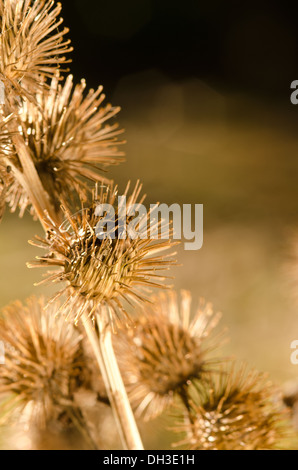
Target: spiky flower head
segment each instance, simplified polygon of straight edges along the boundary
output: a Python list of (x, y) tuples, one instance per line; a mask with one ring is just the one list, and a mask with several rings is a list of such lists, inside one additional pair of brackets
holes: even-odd
[[(105, 97), (100, 86), (96, 91), (92, 90), (84, 97), (84, 92), (86, 85), (84, 80), (73, 88), (73, 76), (68, 76), (63, 86), (59, 84), (59, 75), (52, 79), (50, 90), (35, 93), (35, 101), (24, 100), (19, 112), (19, 129), (24, 140), (34, 166), (44, 188), (49, 196), (51, 205), (59, 212), (61, 203), (69, 204), (72, 196), (78, 194), (81, 198), (85, 198), (88, 191), (88, 182), (109, 182), (100, 170), (106, 171), (109, 166), (123, 161), (122, 154), (118, 149), (118, 136), (122, 131), (115, 122), (109, 123), (120, 110), (110, 104), (102, 105)], [(32, 209), (30, 198), (16, 177), (14, 182), (9, 189), (8, 199), (12, 210), (19, 206), (22, 214), (28, 206)], [(22, 171), (21, 163), (16, 155), (12, 160), (13, 167), (18, 171)]]
[(2, 411), (23, 412), (28, 418), (28, 422), (43, 426), (50, 420), (59, 420), (65, 415), (65, 411), (72, 408), (73, 402), (73, 394), (89, 380), (87, 362), (84, 356), (81, 341), (81, 336), (72, 324), (67, 323), (62, 315), (57, 317), (58, 304), (54, 303), (45, 311), (45, 299), (32, 297), (24, 305), (20, 302), (15, 302), (3, 309), (0, 318), (0, 340), (4, 343), (5, 353), (5, 363), (0, 366), (0, 393), (2, 398), (8, 398), (2, 407)]
[(179, 297), (175, 291), (169, 291), (152, 298), (152, 303), (148, 306), (144, 306), (134, 328), (128, 330), (119, 336), (115, 344), (124, 378), (131, 401), (138, 415), (143, 415), (145, 420), (154, 418), (172, 404), (176, 395), (183, 399), (189, 384), (197, 380), (204, 380), (206, 374), (212, 370), (216, 370), (219, 360), (211, 354), (213, 349), (219, 346), (221, 333), (213, 336), (212, 332), (217, 325), (220, 318), (220, 313), (214, 314), (212, 305), (201, 299), (192, 317), (191, 300), (191, 294), (187, 291), (182, 291)]
[[(145, 301), (152, 287), (164, 287), (163, 282), (166, 277), (159, 272), (170, 267), (174, 262), (171, 258), (172, 254), (164, 255), (164, 251), (169, 249), (173, 244), (170, 240), (157, 240), (143, 237), (147, 232), (150, 216), (150, 211), (139, 221), (140, 231), (134, 236), (127, 234), (123, 237), (123, 226), (128, 228), (132, 218), (128, 212), (123, 213), (123, 204), (119, 204), (119, 199), (126, 198), (126, 208), (138, 207), (143, 198), (138, 202), (142, 187), (138, 182), (132, 193), (128, 195), (129, 189), (128, 185), (123, 196), (119, 196), (117, 187), (110, 186), (101, 188), (100, 194), (94, 194), (91, 206), (84, 208), (73, 216), (66, 210), (66, 223), (60, 227), (49, 219), (48, 239), (41, 239), (37, 237), (33, 244), (47, 250), (47, 254), (27, 266), (32, 267), (52, 266), (60, 268), (51, 273), (50, 277), (44, 281), (65, 282), (66, 286), (58, 295), (65, 294), (67, 307), (73, 320), (77, 322), (83, 315), (93, 316), (100, 306), (106, 306), (112, 324), (118, 319), (125, 322), (129, 319), (128, 310), (131, 305), (141, 305)], [(105, 204), (113, 208), (115, 223), (110, 232), (108, 224), (105, 236), (100, 238), (98, 230), (99, 224), (106, 219), (106, 214), (100, 216), (97, 209)]]
[(271, 450), (276, 448), (280, 445), (286, 434), (285, 421), (286, 415), (279, 401), (277, 392), (265, 374), (254, 371), (248, 371), (244, 365), (237, 371), (234, 364), (217, 376), (211, 376), (209, 386), (197, 384), (188, 403), (188, 409), (185, 413), (184, 422), (178, 424), (176, 431), (186, 433), (185, 439), (176, 445), (182, 445), (191, 450)]
[(59, 31), (59, 27), (63, 21), (59, 16), (61, 11), (61, 4), (50, 0), (0, 0), (0, 26), (1, 30), (0, 43), (0, 80), (4, 85), (5, 97), (9, 103), (15, 100), (16, 95), (32, 99), (34, 90), (44, 83), (41, 78), (53, 77), (60, 65), (67, 62), (64, 55), (73, 49), (69, 46), (70, 41), (62, 38), (68, 31), (67, 27)]

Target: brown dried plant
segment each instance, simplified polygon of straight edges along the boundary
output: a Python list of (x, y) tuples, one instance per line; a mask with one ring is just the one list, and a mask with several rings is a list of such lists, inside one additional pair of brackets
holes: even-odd
[(203, 381), (210, 372), (216, 373), (219, 363), (223, 360), (217, 355), (213, 357), (212, 351), (218, 348), (221, 343), (222, 332), (216, 335), (212, 335), (214, 329), (217, 325), (221, 316), (221, 313), (214, 314), (211, 304), (201, 299), (193, 317), (191, 313), (191, 294), (187, 291), (181, 291), (179, 298), (176, 292), (170, 291), (151, 298), (151, 305), (143, 306), (133, 328), (126, 330), (116, 338), (115, 345), (118, 354), (120, 366), (131, 402), (138, 416), (144, 416), (145, 420), (154, 418), (160, 414), (172, 404), (178, 395), (183, 401), (189, 385), (194, 381)]
[[(141, 306), (153, 287), (163, 287), (164, 275), (159, 272), (167, 269), (175, 263), (172, 259), (173, 254), (167, 255), (163, 253), (174, 245), (171, 241), (166, 241), (146, 239), (139, 236), (135, 238), (119, 238), (116, 234), (120, 232), (119, 224), (121, 207), (116, 204), (118, 193), (118, 187), (109, 186), (101, 189), (100, 194), (94, 194), (92, 205), (82, 209), (73, 216), (69, 211), (65, 211), (65, 222), (64, 226), (57, 226), (52, 220), (48, 220), (49, 229), (47, 238), (42, 240), (39, 236), (31, 243), (47, 251), (46, 255), (38, 258), (36, 262), (29, 263), (28, 267), (58, 267), (44, 282), (50, 281), (56, 283), (63, 282), (67, 284), (58, 295), (66, 294), (67, 298), (65, 304), (70, 312), (68, 316), (76, 323), (82, 316), (92, 317), (100, 307), (107, 305), (111, 323), (119, 321), (127, 323), (129, 306)], [(108, 203), (115, 208), (116, 224), (111, 233), (106, 233), (103, 239), (98, 238), (97, 227), (99, 222), (103, 217), (98, 216), (97, 211), (99, 205)], [(124, 192), (128, 207), (137, 204), (142, 187), (138, 182), (129, 196), (129, 184)], [(142, 222), (146, 231), (149, 214)], [(129, 223), (130, 219), (128, 214), (124, 222)]]
[[(34, 101), (23, 100), (18, 115), (19, 131), (26, 145), (27, 150), (42, 184), (48, 195), (51, 204), (59, 214), (61, 204), (70, 205), (74, 196), (86, 199), (89, 187), (87, 182), (110, 182), (99, 170), (105, 171), (111, 165), (117, 164), (123, 160), (123, 153), (118, 150), (117, 144), (121, 143), (117, 138), (123, 131), (118, 129), (118, 123), (109, 123), (120, 110), (110, 104), (102, 105), (105, 97), (100, 86), (97, 91), (91, 90), (85, 98), (84, 93), (86, 85), (84, 80), (73, 88), (73, 79), (70, 74), (63, 85), (59, 85), (59, 74), (52, 79), (50, 90), (39, 90), (34, 93)], [(29, 195), (17, 176), (22, 170), (22, 164), (18, 157), (17, 148), (14, 147), (14, 155), (11, 159), (11, 164), (15, 171), (16, 177), (8, 190), (7, 198), (12, 211), (19, 207), (21, 217), (29, 206), (32, 214), (36, 214)]]
[(4, 342), (5, 348), (5, 364), (0, 367), (0, 394), (9, 398), (5, 406), (11, 408), (15, 412), (27, 415), (28, 423), (35, 423), (43, 427), (51, 420), (62, 420), (65, 414), (69, 416), (77, 414), (74, 402), (74, 393), (88, 384), (90, 374), (88, 364), (81, 345), (82, 336), (74, 326), (66, 322), (63, 313), (57, 317), (59, 306), (56, 302), (45, 311), (45, 299), (32, 297), (23, 304), (19, 302), (15, 302), (4, 308), (0, 318), (0, 340)]
[[(32, 244), (45, 250), (45, 254), (27, 266), (53, 268), (43, 281), (61, 284), (62, 288), (45, 307), (44, 299), (30, 298), (25, 305), (16, 302), (5, 308), (0, 319), (0, 340), (5, 342), (6, 364), (0, 367), (0, 394), (10, 399), (1, 405), (4, 413), (13, 405), (13, 411), (27, 416), (30, 423), (37, 421), (40, 427), (53, 419), (59, 421), (67, 417), (80, 428), (93, 447), (95, 446), (76, 398), (91, 390), (96, 393), (96, 399), (111, 404), (124, 448), (138, 450), (143, 447), (113, 349), (112, 330), (121, 327), (114, 339), (125, 383), (134, 409), (146, 419), (159, 415), (179, 397), (185, 420), (177, 425), (177, 431), (185, 433), (186, 437), (180, 444), (190, 449), (274, 449), (283, 435), (283, 415), (278, 408), (273, 389), (261, 374), (217, 367), (222, 359), (215, 349), (222, 343), (219, 335), (212, 335), (221, 315), (213, 313), (212, 305), (201, 302), (191, 319), (191, 295), (183, 290), (181, 299), (172, 291), (150, 298), (153, 288), (167, 288), (165, 272), (174, 264), (173, 253), (168, 253), (175, 243), (148, 235), (148, 229), (161, 228), (161, 221), (152, 228), (149, 211), (134, 227), (131, 213), (123, 215), (121, 206), (116, 205), (119, 190), (101, 172), (122, 161), (123, 154), (118, 150), (120, 130), (113, 119), (120, 109), (103, 104), (102, 86), (85, 94), (85, 80), (74, 87), (71, 74), (63, 81), (60, 67), (69, 62), (63, 55), (73, 50), (64, 38), (67, 28), (59, 30), (61, 5), (49, 0), (0, 0), (0, 78), (5, 90), (5, 101), (0, 110), (0, 221), (7, 203), (13, 213), (18, 207), (22, 216), (27, 209), (39, 219), (45, 231), (45, 237), (36, 237)], [(145, 199), (140, 196), (142, 187), (138, 182), (130, 194), (129, 183), (124, 193), (127, 205), (138, 209)], [(99, 230), (100, 222), (107, 216), (106, 209), (99, 211), (106, 203), (115, 208), (116, 226), (107, 225)], [(123, 226), (131, 231), (123, 237)], [(61, 295), (65, 303), (57, 304)]]
[(69, 45), (71, 40), (64, 40), (63, 36), (69, 31), (66, 27), (59, 32), (59, 27), (64, 20), (58, 18), (61, 11), (61, 4), (50, 0), (0, 0), (0, 23), (1, 27), (0, 46), (0, 80), (4, 83), (6, 96), (8, 103), (15, 105), (16, 95), (32, 99), (36, 91), (44, 82), (41, 78), (52, 78), (57, 72), (57, 68), (68, 62), (64, 55), (73, 50)]

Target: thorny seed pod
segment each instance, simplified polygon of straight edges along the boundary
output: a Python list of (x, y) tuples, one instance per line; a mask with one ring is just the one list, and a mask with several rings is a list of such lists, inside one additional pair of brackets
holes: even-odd
[(180, 299), (174, 291), (169, 291), (152, 298), (152, 305), (142, 307), (141, 316), (135, 321), (135, 327), (120, 334), (115, 343), (124, 380), (132, 403), (138, 415), (143, 415), (146, 420), (154, 418), (172, 404), (175, 396), (180, 396), (183, 400), (189, 384), (194, 380), (204, 380), (205, 375), (212, 370), (216, 371), (216, 365), (220, 362), (216, 357), (212, 357), (212, 350), (217, 348), (221, 342), (218, 334), (213, 337), (212, 332), (217, 325), (221, 315), (213, 313), (212, 305), (204, 302), (202, 298), (197, 309), (191, 319), (191, 294), (186, 291), (181, 291)]
[(287, 416), (278, 397), (277, 393), (272, 384), (266, 379), (266, 375), (255, 371), (247, 371), (244, 365), (237, 372), (233, 365), (217, 376), (210, 376), (209, 386), (200, 384), (195, 386), (184, 415), (184, 421), (179, 423), (175, 430), (186, 434), (185, 440), (177, 444), (192, 450), (270, 450), (278, 448), (286, 436), (286, 428), (285, 424)]
[(10, 104), (15, 102), (17, 95), (21, 97), (25, 96), (32, 100), (35, 90), (46, 83), (40, 78), (52, 78), (59, 67), (67, 62), (63, 54), (73, 51), (69, 45), (71, 40), (64, 40), (63, 36), (69, 31), (65, 28), (59, 32), (58, 28), (64, 20), (57, 19), (61, 11), (61, 4), (50, 0), (0, 0), (0, 22), (1, 32), (0, 55), (0, 79), (4, 87), (6, 101)]
[[(44, 90), (36, 94), (36, 103), (24, 101), (19, 113), (19, 128), (25, 142), (33, 164), (55, 210), (59, 212), (61, 203), (69, 205), (73, 196), (78, 194), (81, 198), (85, 198), (88, 191), (87, 181), (98, 182), (109, 182), (99, 171), (122, 161), (122, 153), (117, 149), (117, 144), (122, 144), (117, 139), (121, 131), (116, 123), (105, 124), (118, 113), (119, 108), (114, 108), (109, 104), (102, 106), (105, 96), (102, 92), (102, 86), (96, 91), (90, 90), (88, 95), (84, 98), (85, 81), (77, 85), (72, 94), (73, 84), (71, 74), (63, 86), (59, 84), (57, 75), (52, 81), (50, 90)], [(21, 217), (28, 206), (35, 214), (29, 197), (16, 176), (14, 182), (9, 188), (7, 198), (13, 213), (19, 206)], [(17, 156), (11, 158), (12, 167), (22, 172), (22, 168)]]
[[(123, 217), (123, 206), (117, 204), (118, 189), (111, 186), (101, 190), (101, 195), (95, 194), (91, 206), (72, 215), (66, 210), (66, 224), (59, 227), (52, 221), (48, 219), (49, 229), (47, 239), (36, 238), (32, 244), (47, 250), (47, 254), (43, 257), (37, 259), (36, 263), (29, 263), (28, 267), (59, 267), (44, 282), (66, 282), (66, 286), (58, 295), (66, 294), (67, 298), (65, 303), (75, 323), (84, 315), (92, 317), (100, 305), (106, 305), (112, 326), (116, 319), (127, 323), (129, 305), (142, 305), (152, 287), (164, 287), (163, 282), (166, 277), (159, 272), (170, 267), (174, 262), (171, 258), (172, 254), (164, 256), (163, 252), (174, 246), (170, 240), (154, 240), (143, 237), (149, 223), (150, 212), (140, 220), (138, 236), (132, 236), (128, 233), (123, 237), (122, 229), (124, 224), (129, 230), (129, 224), (132, 218), (128, 213)], [(115, 210), (114, 218), (115, 224), (110, 232), (106, 232), (104, 237), (99, 237), (98, 228), (98, 223), (106, 217), (97, 215), (98, 207), (106, 203)], [(139, 206), (138, 200), (142, 187), (138, 182), (130, 197), (128, 196), (129, 184), (124, 194), (127, 199), (126, 207)]]
[[(117, 164), (123, 160), (123, 154), (118, 150), (117, 145), (123, 143), (118, 141), (118, 135), (123, 131), (118, 129), (118, 123), (107, 123), (119, 112), (119, 108), (112, 107), (110, 104), (102, 105), (105, 97), (100, 86), (97, 91), (90, 90), (88, 95), (84, 97), (85, 84), (84, 80), (73, 89), (73, 77), (69, 75), (63, 86), (59, 84), (58, 75), (52, 80), (50, 90), (44, 90), (36, 93), (36, 100), (32, 102), (24, 101), (19, 113), (19, 128), (39, 177), (44, 188), (49, 196), (52, 206), (59, 212), (61, 203), (70, 205), (71, 197), (78, 194), (81, 198), (85, 198), (88, 191), (88, 182), (110, 182), (98, 170), (105, 170), (111, 165)], [(13, 212), (19, 207), (21, 217), (28, 206), (34, 214), (29, 195), (25, 191), (16, 177), (8, 192), (8, 199)], [(16, 155), (11, 161), (13, 167), (22, 172), (21, 163)]]
[(28, 423), (44, 426), (51, 420), (62, 421), (78, 414), (73, 400), (75, 393), (83, 387), (88, 388), (89, 378), (88, 362), (83, 352), (80, 335), (73, 325), (66, 322), (63, 316), (55, 317), (59, 306), (55, 303), (45, 312), (45, 300), (32, 297), (24, 305), (20, 302), (15, 302), (3, 309), (0, 319), (0, 340), (4, 343), (5, 355), (5, 362), (0, 368), (0, 390), (1, 398), (7, 397), (6, 401), (1, 405), (1, 416), (8, 414), (7, 419), (11, 417), (9, 410), (13, 412), (20, 412), (28, 419)]

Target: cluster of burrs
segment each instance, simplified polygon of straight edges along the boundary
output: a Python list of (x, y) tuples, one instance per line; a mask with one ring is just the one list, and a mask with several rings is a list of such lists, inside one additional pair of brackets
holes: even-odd
[[(116, 206), (119, 189), (108, 177), (109, 168), (123, 161), (121, 130), (115, 120), (119, 108), (106, 104), (102, 88), (86, 91), (85, 80), (75, 86), (65, 66), (70, 61), (65, 57), (72, 49), (60, 17), (61, 5), (51, 0), (0, 0), (0, 79), (5, 94), (0, 111), (0, 220), (6, 207), (22, 216), (27, 210), (44, 228), (44, 237), (36, 236), (32, 243), (43, 249), (42, 254), (28, 265), (50, 268), (45, 280), (62, 286), (52, 299), (31, 297), (25, 303), (15, 302), (3, 309), (0, 319), (0, 340), (5, 344), (5, 364), (0, 365), (1, 423), (23, 422), (41, 429), (54, 422), (62, 428), (75, 426), (92, 448), (99, 448), (101, 440), (87, 418), (86, 409), (99, 404), (112, 410), (123, 445), (126, 449), (142, 449), (143, 445), (135, 418), (149, 420), (167, 412), (174, 413), (174, 428), (181, 437), (179, 444), (189, 449), (277, 449), (286, 435), (284, 410), (273, 387), (264, 375), (249, 371), (220, 356), (218, 348), (222, 343), (222, 334), (214, 334), (220, 315), (214, 313), (211, 305), (201, 300), (193, 311), (190, 292), (176, 293), (167, 283), (167, 272), (175, 262), (172, 240), (138, 237), (98, 238), (98, 205), (107, 204), (115, 208), (116, 233), (120, 233), (120, 215)], [(123, 194), (131, 206), (144, 202), (140, 182), (133, 189), (129, 182)], [(141, 224), (150, 225), (149, 215)]]

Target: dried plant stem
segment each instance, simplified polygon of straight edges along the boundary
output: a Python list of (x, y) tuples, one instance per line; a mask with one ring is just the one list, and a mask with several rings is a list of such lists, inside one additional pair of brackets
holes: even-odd
[[(108, 322), (98, 317), (99, 338), (97, 337), (90, 318), (83, 317), (83, 321), (88, 338), (93, 349), (103, 377), (110, 402), (124, 447), (130, 450), (143, 450), (143, 446), (135, 420), (127, 395), (115, 355), (113, 347), (110, 327)], [(49, 215), (53, 221), (60, 223), (58, 215), (50, 203), (48, 195), (43, 186), (25, 143), (20, 135), (13, 135), (12, 139), (21, 163), (23, 169), (23, 173), (14, 168), (15, 173), (17, 177), (29, 196), (32, 204), (43, 227), (47, 231), (48, 227), (45, 221), (45, 212)]]
[(23, 139), (20, 135), (13, 135), (12, 139), (22, 166), (23, 172), (14, 169), (15, 174), (20, 183), (24, 188), (30, 198), (31, 203), (34, 207), (38, 217), (45, 230), (47, 230), (47, 226), (45, 224), (45, 212), (52, 214), (53, 209), (49, 201), (48, 195), (43, 187), (36, 169)]
[(121, 438), (124, 448), (128, 450), (143, 450), (143, 446), (135, 420), (127, 395), (119, 369), (112, 344), (112, 333), (108, 322), (101, 316), (97, 316), (97, 321), (99, 332), (99, 338), (97, 335), (90, 319), (85, 317), (83, 322), (86, 332), (100, 368), (105, 385)]

